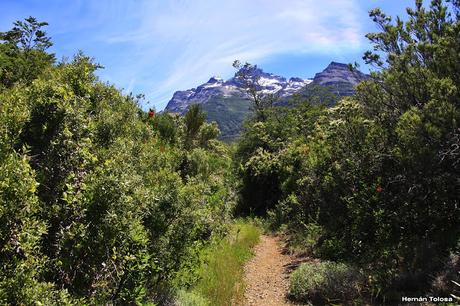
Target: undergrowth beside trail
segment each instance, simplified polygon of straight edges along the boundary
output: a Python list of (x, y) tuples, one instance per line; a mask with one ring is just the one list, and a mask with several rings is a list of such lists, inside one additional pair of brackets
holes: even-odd
[(237, 220), (226, 237), (204, 249), (201, 254), (202, 261), (201, 265), (197, 268), (198, 280), (196, 284), (189, 290), (179, 290), (177, 297), (177, 304), (183, 306), (228, 305), (231, 300), (234, 306), (243, 303), (245, 285), (243, 281), (244, 271), (244, 264), (250, 259), (253, 254), (253, 247), (259, 242), (261, 231), (260, 226), (253, 221), (241, 220)]

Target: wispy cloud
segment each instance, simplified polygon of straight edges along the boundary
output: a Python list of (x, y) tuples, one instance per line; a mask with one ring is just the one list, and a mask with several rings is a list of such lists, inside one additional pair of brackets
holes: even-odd
[(153, 4), (149, 1), (141, 2), (140, 26), (128, 35), (117, 35), (103, 38), (108, 43), (117, 43), (132, 44), (142, 51), (134, 68), (140, 71), (146, 66), (154, 65), (156, 61), (163, 61), (162, 77), (151, 84), (151, 90), (147, 92), (148, 98), (157, 101), (159, 109), (165, 105), (165, 98), (170, 97), (173, 91), (194, 86), (207, 79), (210, 75), (219, 74), (227, 76), (232, 73), (231, 63), (235, 59), (257, 63), (266, 57), (289, 52), (301, 53), (318, 52), (333, 54), (343, 49), (360, 49), (362, 42), (362, 29), (357, 17), (362, 14), (355, 0), (332, 0), (319, 2), (311, 0), (295, 0), (287, 1), (263, 0), (248, 1), (242, 0), (221, 2), (199, 1), (171, 1), (166, 5)]
[[(73, 1), (69, 3), (57, 0), (49, 0), (47, 10), (40, 9), (43, 18), (49, 21), (57, 39), (56, 46), (58, 54), (82, 49), (99, 60), (107, 68), (100, 73), (102, 78), (113, 81), (124, 90), (145, 93), (148, 99), (159, 109), (163, 108), (174, 91), (193, 87), (208, 79), (212, 75), (230, 76), (233, 72), (231, 64), (234, 59), (256, 63), (279, 54), (329, 54), (333, 55), (345, 51), (361, 50), (363, 46), (363, 10), (359, 0), (244, 0), (222, 1), (200, 0), (178, 0), (160, 1), (138, 0)], [(38, 10), (41, 2), (37, 0), (29, 0)]]

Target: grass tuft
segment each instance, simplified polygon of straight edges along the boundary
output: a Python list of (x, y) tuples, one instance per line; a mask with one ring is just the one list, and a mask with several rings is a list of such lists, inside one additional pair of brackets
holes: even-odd
[(244, 271), (244, 265), (248, 259), (250, 259), (253, 253), (252, 249), (258, 242), (260, 238), (260, 228), (252, 222), (249, 221), (237, 220), (232, 228), (229, 235), (214, 245), (205, 250), (203, 263), (198, 270), (199, 279), (195, 286), (189, 292), (179, 292), (178, 297), (178, 305), (188, 306), (189, 305), (211, 305), (215, 306), (226, 305), (239, 305), (243, 303), (245, 286), (243, 281)]

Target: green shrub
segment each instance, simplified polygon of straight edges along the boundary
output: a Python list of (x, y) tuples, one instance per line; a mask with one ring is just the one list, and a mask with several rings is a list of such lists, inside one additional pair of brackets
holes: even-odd
[(177, 292), (176, 301), (176, 305), (179, 306), (207, 306), (212, 305), (205, 298), (201, 296), (196, 292), (192, 291), (187, 291), (182, 289)]
[(323, 231), (322, 227), (315, 223), (310, 223), (308, 224), (301, 224), (304, 225), (300, 228), (292, 229), (284, 229), (284, 232), (289, 236), (288, 247), (293, 251), (297, 253), (305, 253), (309, 255), (313, 255), (318, 256), (318, 243), (322, 236), (324, 231)]
[(330, 262), (326, 262), (316, 263), (304, 263), (293, 272), (290, 279), (290, 294), (295, 300), (307, 302), (311, 302), (315, 305), (319, 304), (334, 303), (342, 303), (353, 300), (359, 297), (362, 291), (363, 277), (356, 269), (343, 263)]
[[(47, 67), (47, 74), (36, 74), (33, 82), (8, 83), (6, 87), (0, 86), (0, 263), (0, 304), (25, 305), (40, 303), (47, 305), (86, 304), (120, 304), (124, 305), (162, 303), (171, 299), (175, 291), (172, 282), (178, 270), (188, 262), (196, 262), (197, 253), (215, 237), (221, 237), (233, 206), (232, 177), (229, 173), (230, 159), (226, 146), (214, 139), (218, 134), (216, 127), (202, 122), (204, 114), (197, 112), (186, 123), (185, 118), (165, 115), (156, 118), (148, 117), (139, 107), (137, 97), (125, 96), (113, 86), (100, 82), (94, 72), (100, 67), (89, 58), (80, 53), (71, 60)], [(180, 171), (183, 160), (190, 160), (190, 172)], [(0, 54), (4, 45), (0, 34)]]

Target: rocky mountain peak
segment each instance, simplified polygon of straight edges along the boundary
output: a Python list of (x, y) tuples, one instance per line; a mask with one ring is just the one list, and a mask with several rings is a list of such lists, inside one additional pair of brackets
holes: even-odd
[(340, 63), (332, 61), (327, 67), (325, 70), (336, 69), (349, 69), (349, 65), (348, 64)]
[(207, 83), (211, 84), (218, 83), (223, 83), (223, 79), (217, 76), (214, 76), (210, 78)]
[[(313, 84), (325, 86), (338, 85), (336, 84), (345, 83), (353, 86), (357, 85), (361, 81), (369, 77), (358, 70), (354, 69), (350, 69), (350, 65), (336, 62), (332, 62), (321, 72), (316, 74), (313, 80)], [(351, 93), (350, 91), (343, 95), (350, 95)]]

